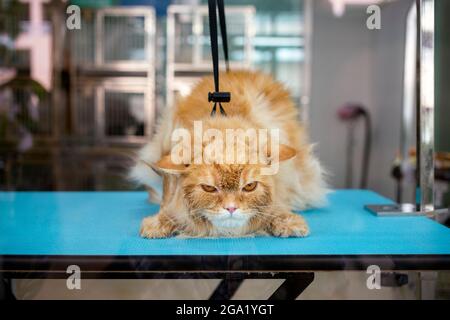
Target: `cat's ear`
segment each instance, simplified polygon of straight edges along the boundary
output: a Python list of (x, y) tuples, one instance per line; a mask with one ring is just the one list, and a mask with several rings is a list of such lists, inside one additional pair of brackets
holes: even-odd
[[(297, 152), (295, 149), (289, 146), (284, 144), (280, 144), (279, 147), (278, 163), (283, 161), (288, 160), (296, 156)], [(270, 150), (268, 153), (268, 157), (270, 160), (270, 162), (275, 161), (277, 161), (277, 159), (273, 158), (276, 156), (274, 155), (272, 156)]]
[(289, 146), (282, 144), (280, 144), (279, 153), (279, 160), (280, 162), (283, 161), (290, 159), (296, 156), (297, 152), (295, 149)]
[(171, 155), (167, 155), (165, 156), (164, 156), (159, 160), (155, 163), (150, 165), (152, 169), (159, 173), (176, 174), (180, 174), (185, 171), (188, 166), (189, 165), (181, 164), (177, 164), (173, 163), (171, 159)]

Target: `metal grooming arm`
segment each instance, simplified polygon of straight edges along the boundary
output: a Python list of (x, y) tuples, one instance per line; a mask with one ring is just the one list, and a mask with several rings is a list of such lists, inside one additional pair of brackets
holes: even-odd
[(417, 69), (416, 80), (416, 168), (417, 175), (416, 198), (416, 204), (374, 205), (367, 205), (364, 207), (376, 215), (383, 216), (416, 215), (425, 215), (434, 212), (434, 106), (435, 102), (434, 95), (434, 89), (435, 85), (434, 76), (434, 37), (435, 33), (434, 8), (434, 0), (416, 0), (417, 31), (416, 60)]

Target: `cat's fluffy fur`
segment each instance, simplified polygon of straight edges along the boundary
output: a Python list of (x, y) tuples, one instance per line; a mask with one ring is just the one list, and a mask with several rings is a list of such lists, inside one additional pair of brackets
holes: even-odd
[[(156, 133), (151, 142), (140, 151), (137, 162), (129, 174), (134, 180), (149, 187), (150, 200), (161, 204), (160, 212), (143, 220), (141, 231), (143, 237), (158, 238), (176, 235), (197, 236), (241, 236), (249, 234), (264, 233), (279, 236), (306, 236), (309, 231), (306, 223), (300, 215), (292, 213), (291, 209), (304, 209), (311, 206), (321, 206), (324, 202), (326, 190), (323, 178), (323, 171), (313, 152), (304, 128), (298, 121), (298, 111), (285, 88), (269, 76), (258, 72), (240, 71), (221, 74), (220, 80), (221, 90), (231, 92), (231, 102), (223, 104), (228, 117), (210, 115), (212, 105), (206, 100), (209, 91), (213, 91), (214, 85), (212, 76), (202, 79), (194, 88), (191, 94), (172, 108), (168, 108), (162, 117)], [(171, 152), (171, 132), (177, 128), (186, 128), (192, 131), (193, 121), (202, 121), (204, 128), (215, 128), (221, 130), (229, 128), (278, 128), (280, 132), (280, 142), (296, 151), (294, 155), (284, 156), (277, 174), (272, 176), (260, 176), (258, 165), (236, 165), (224, 164), (194, 165), (178, 167), (169, 162), (167, 155)], [(252, 192), (244, 192), (242, 187), (253, 181), (258, 181), (257, 188)], [(233, 220), (224, 208), (230, 203), (239, 209), (233, 214)], [(200, 188), (202, 184), (217, 186), (217, 192), (206, 192)]]

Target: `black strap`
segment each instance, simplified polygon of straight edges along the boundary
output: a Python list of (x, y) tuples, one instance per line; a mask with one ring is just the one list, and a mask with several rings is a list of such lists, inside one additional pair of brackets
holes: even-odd
[(228, 92), (219, 92), (219, 69), (218, 46), (217, 17), (217, 7), (219, 14), (219, 20), (222, 40), (227, 73), (229, 70), (229, 64), (228, 47), (226, 26), (224, 6), (224, 0), (208, 0), (209, 25), (210, 29), (210, 36), (213, 66), (215, 92), (211, 93), (208, 93), (208, 102), (215, 102), (210, 116), (214, 116), (216, 113), (217, 105), (218, 103), (222, 115), (226, 115), (225, 111), (222, 106), (221, 102), (229, 102), (231, 98), (231, 94)]
[(226, 22), (224, 6), (224, 0), (217, 0), (218, 9), (219, 17), (219, 21), (221, 33), (222, 43), (223, 45), (224, 55), (226, 66), (226, 71), (229, 72), (229, 61), (228, 46), (227, 35)]

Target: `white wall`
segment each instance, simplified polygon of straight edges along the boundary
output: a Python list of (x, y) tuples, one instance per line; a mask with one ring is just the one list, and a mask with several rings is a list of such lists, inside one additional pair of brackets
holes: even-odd
[[(366, 26), (366, 7), (348, 7), (343, 17), (335, 17), (328, 2), (324, 0), (315, 0), (313, 4), (313, 25), (312, 48), (310, 126), (312, 140), (318, 143), (317, 152), (324, 165), (331, 173), (329, 181), (334, 188), (343, 188), (345, 184), (347, 126), (336, 117), (337, 109), (346, 102), (361, 102), (371, 113), (373, 120), (373, 142), (369, 181), (369, 188), (389, 197), (395, 198), (395, 182), (390, 176), (391, 164), (398, 148), (400, 132), (400, 117), (402, 98), (403, 64), (406, 14), (411, 4), (411, 0), (402, 0), (382, 5), (381, 22), (381, 30), (369, 30)], [(359, 180), (363, 134), (362, 127), (358, 126), (355, 147), (354, 173), (356, 187)]]

